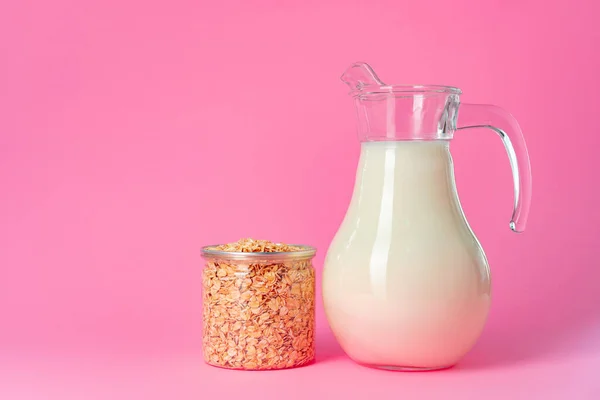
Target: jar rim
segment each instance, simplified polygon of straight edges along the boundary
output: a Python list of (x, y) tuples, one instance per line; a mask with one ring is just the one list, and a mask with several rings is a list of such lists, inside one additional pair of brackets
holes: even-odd
[(299, 244), (288, 244), (291, 246), (298, 247), (302, 250), (281, 252), (237, 252), (218, 250), (214, 249), (220, 245), (209, 245), (201, 248), (201, 255), (205, 258), (214, 258), (234, 260), (246, 259), (255, 260), (276, 260), (289, 259), (312, 258), (315, 256), (317, 250), (315, 247)]

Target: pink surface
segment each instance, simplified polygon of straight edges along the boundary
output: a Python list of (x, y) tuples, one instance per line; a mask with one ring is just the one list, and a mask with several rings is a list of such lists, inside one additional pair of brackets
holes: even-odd
[[(600, 107), (598, 3), (593, 1), (391, 1), (217, 2), (101, 1), (4, 1), (0, 7), (0, 301), (0, 399), (95, 398), (243, 398), (304, 398), (318, 394), (347, 398), (600, 398), (600, 323), (598, 170), (600, 166), (597, 114)], [(534, 196), (527, 232), (516, 236), (507, 228), (513, 199), (509, 165), (499, 139), (487, 131), (460, 132), (452, 144), (459, 191), (467, 217), (486, 251), (492, 269), (494, 297), (489, 322), (478, 345), (456, 369), (426, 374), (406, 374), (372, 370), (355, 365), (344, 356), (332, 338), (320, 307), (318, 311), (318, 363), (302, 369), (263, 373), (232, 372), (204, 366), (200, 354), (200, 245), (250, 236), (315, 245), (320, 250), (315, 263), (320, 272), (325, 251), (344, 214), (351, 193), (358, 153), (353, 105), (339, 76), (352, 61), (369, 61), (385, 82), (450, 84), (464, 89), (463, 101), (495, 103), (514, 113), (527, 138), (533, 171)]]

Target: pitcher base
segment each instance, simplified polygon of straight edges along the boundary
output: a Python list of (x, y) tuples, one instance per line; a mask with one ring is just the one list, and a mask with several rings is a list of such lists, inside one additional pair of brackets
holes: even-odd
[(435, 371), (449, 369), (453, 367), (454, 365), (441, 366), (437, 367), (423, 367), (401, 366), (378, 365), (362, 364), (363, 365), (372, 368), (386, 370), (390, 371), (411, 372), (418, 372)]

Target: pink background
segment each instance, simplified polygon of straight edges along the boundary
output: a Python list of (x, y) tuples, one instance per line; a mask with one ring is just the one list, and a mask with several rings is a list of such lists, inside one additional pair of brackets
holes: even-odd
[[(317, 394), (347, 398), (543, 398), (600, 399), (600, 276), (599, 255), (600, 215), (598, 181), (600, 136), (597, 128), (600, 106), (598, 2), (592, 0), (390, 1), (137, 1), (19, 0), (0, 4), (0, 399), (76, 398), (145, 399), (150, 398), (199, 399), (214, 395), (229, 399), (305, 398)], [(352, 102), (339, 77), (351, 61), (369, 61), (384, 81), (399, 83), (439, 83), (462, 87), (464, 102), (495, 103), (514, 113), (527, 137), (533, 171), (534, 195), (528, 229), (522, 236), (508, 231), (512, 202), (510, 168), (500, 140), (488, 131), (459, 132), (452, 145), (459, 191), (467, 217), (487, 252), (493, 273), (494, 301), (488, 325), (478, 345), (457, 368), (425, 374), (390, 373), (356, 366), (340, 352), (318, 308), (318, 362), (307, 368), (266, 373), (235, 372), (206, 367), (201, 360), (200, 246), (247, 236), (315, 245), (319, 250), (315, 264), (320, 273), (324, 254), (349, 202), (359, 150)]]

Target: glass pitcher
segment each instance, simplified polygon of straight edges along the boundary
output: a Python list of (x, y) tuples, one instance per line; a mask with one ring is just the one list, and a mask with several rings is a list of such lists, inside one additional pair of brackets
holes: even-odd
[(524, 230), (530, 205), (531, 179), (529, 159), (524, 139), (516, 120), (508, 113), (497, 107), (488, 105), (459, 104), (459, 88), (444, 86), (385, 85), (366, 63), (355, 63), (341, 77), (350, 87), (358, 115), (358, 130), (361, 143), (361, 152), (354, 190), (346, 215), (328, 250), (323, 271), (323, 299), (327, 318), (336, 338), (348, 356), (360, 364), (387, 369), (410, 370), (432, 370), (452, 367), (472, 348), (482, 331), (489, 311), (491, 289), (489, 267), (483, 249), (467, 223), (457, 195), (449, 143), (456, 130), (478, 127), (489, 128), (499, 134), (508, 154), (513, 173), (515, 198), (510, 228), (517, 233)]

